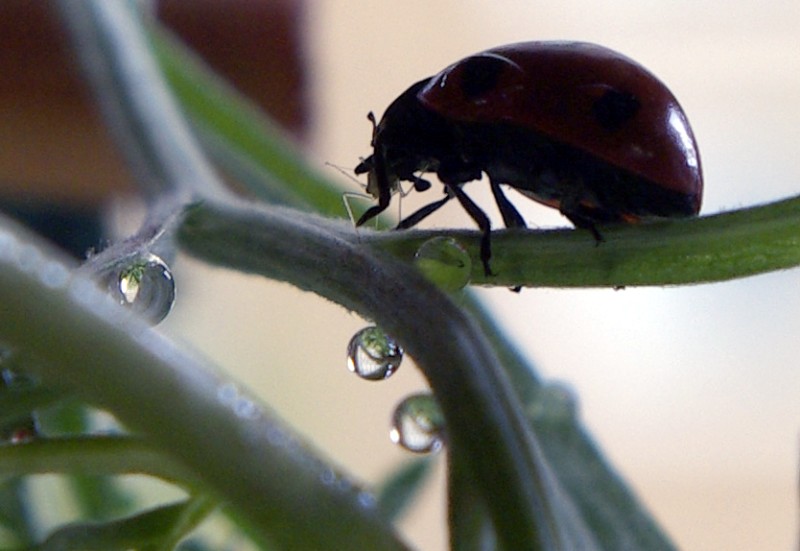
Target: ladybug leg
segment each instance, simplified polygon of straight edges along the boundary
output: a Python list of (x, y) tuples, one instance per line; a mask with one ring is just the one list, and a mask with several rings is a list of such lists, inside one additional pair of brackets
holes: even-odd
[(390, 200), (390, 193), (388, 189), (387, 190), (381, 189), (380, 192), (378, 205), (376, 205), (370, 208), (360, 217), (356, 223), (356, 226), (361, 226), (388, 208)]
[[(391, 200), (392, 187), (390, 183), (385, 164), (385, 158), (381, 151), (380, 155), (376, 147), (376, 153), (361, 163), (357, 169), (368, 166), (369, 175), (374, 177), (377, 187), (378, 204), (368, 209), (357, 221), (356, 226), (360, 226), (375, 217), (388, 208)], [(366, 191), (374, 195), (375, 190), (370, 188), (369, 183)]]
[(569, 214), (563, 213), (573, 224), (576, 228), (589, 230), (594, 238), (596, 247), (606, 240), (605, 239), (598, 229), (594, 222), (588, 218), (579, 214)]
[(591, 224), (588, 228), (592, 234), (595, 240), (595, 246), (599, 246), (605, 239), (598, 229), (595, 224)]
[(491, 181), (490, 183), (492, 192), (501, 214), (506, 227), (509, 228), (527, 228), (526, 223), (514, 205), (508, 200), (498, 183)]
[(453, 197), (448, 194), (443, 199), (429, 204), (421, 208), (409, 216), (400, 221), (396, 228), (397, 229), (406, 229), (412, 227), (444, 205), (448, 201)]
[(373, 156), (370, 156), (365, 159), (362, 159), (361, 161), (353, 170), (356, 175), (364, 174), (372, 170), (373, 164)]
[(581, 193), (582, 187), (573, 185), (570, 189), (572, 193), (568, 193), (561, 199), (560, 212), (571, 221), (576, 228), (589, 230), (594, 238), (596, 246), (605, 240), (595, 224), (598, 214), (592, 212), (581, 203)]
[(489, 219), (486, 215), (464, 192), (460, 186), (447, 184), (447, 187), (458, 200), (461, 205), (476, 223), (482, 232), (480, 251), (480, 256), (486, 277), (495, 275), (491, 270), (489, 261), (491, 257), (491, 227)]
[(420, 192), (430, 189), (431, 185), (429, 181), (417, 176), (413, 176), (411, 180), (413, 184), (415, 191)]

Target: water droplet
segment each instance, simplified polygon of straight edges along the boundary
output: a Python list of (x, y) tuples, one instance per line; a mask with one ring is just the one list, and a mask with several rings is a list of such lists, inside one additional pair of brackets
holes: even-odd
[(130, 308), (147, 319), (152, 323), (156, 324), (163, 320), (170, 311), (175, 299), (175, 284), (171, 272), (165, 262), (157, 256), (152, 254), (148, 254), (136, 260), (123, 269), (114, 271), (108, 275), (108, 288), (116, 300), (122, 305)]
[(22, 244), (18, 250), (17, 265), (23, 271), (27, 273), (34, 273), (43, 261), (43, 256), (40, 250), (31, 244)]
[(348, 345), (348, 369), (364, 379), (371, 380), (382, 380), (388, 378), (398, 369), (403, 357), (403, 350), (396, 341), (387, 335), (380, 328), (373, 326), (368, 326), (355, 334)]
[(425, 453), (436, 452), (443, 446), (444, 436), (444, 419), (438, 404), (431, 393), (421, 393), (412, 395), (403, 400), (396, 408), (393, 415), (390, 433), (390, 439), (407, 450), (416, 453)]
[(45, 286), (55, 289), (62, 288), (69, 282), (70, 273), (68, 269), (61, 263), (54, 261), (47, 261), (41, 268), (39, 275), (40, 279)]
[(234, 413), (240, 418), (246, 420), (253, 420), (259, 418), (259, 408), (253, 401), (243, 396), (234, 404)]
[(334, 484), (337, 480), (337, 476), (334, 470), (330, 468), (326, 468), (328, 469), (324, 469), (320, 475), (320, 479), (323, 484), (330, 486)]
[(228, 406), (232, 405), (237, 398), (239, 394), (238, 390), (235, 384), (231, 382), (226, 382), (217, 389), (217, 397), (224, 405)]
[(254, 420), (260, 417), (261, 412), (258, 405), (246, 395), (240, 392), (237, 386), (231, 382), (226, 382), (217, 389), (217, 399), (225, 406), (229, 408), (239, 417), (244, 420)]
[(358, 493), (358, 497), (357, 497), (359, 505), (365, 509), (375, 509), (377, 506), (377, 498), (371, 493), (367, 491), (363, 490)]
[(451, 237), (440, 236), (431, 239), (422, 244), (415, 254), (415, 264), (425, 277), (430, 281), (446, 292), (453, 292), (463, 289), (470, 281), (472, 266), (471, 257), (459, 242)]

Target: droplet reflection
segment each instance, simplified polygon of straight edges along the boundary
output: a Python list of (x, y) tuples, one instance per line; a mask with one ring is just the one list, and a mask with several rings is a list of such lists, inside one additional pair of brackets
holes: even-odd
[(416, 453), (430, 453), (440, 450), (444, 441), (444, 418), (438, 404), (432, 394), (428, 393), (410, 395), (397, 406), (393, 415), (390, 433), (390, 439), (407, 450)]
[(456, 239), (449, 237), (440, 236), (431, 239), (422, 244), (415, 254), (415, 263), (417, 267), (427, 279), (446, 292), (454, 292), (462, 289), (470, 282), (472, 263), (470, 256)]
[(380, 328), (373, 326), (368, 326), (355, 334), (348, 345), (348, 369), (363, 379), (375, 381), (385, 379), (392, 375), (398, 368), (403, 358), (403, 350), (396, 341), (387, 335)]
[(130, 308), (147, 319), (152, 323), (156, 324), (163, 320), (170, 311), (175, 299), (175, 284), (170, 269), (161, 258), (153, 254), (149, 254), (138, 259), (122, 270), (114, 272), (108, 276), (108, 289), (120, 304)]

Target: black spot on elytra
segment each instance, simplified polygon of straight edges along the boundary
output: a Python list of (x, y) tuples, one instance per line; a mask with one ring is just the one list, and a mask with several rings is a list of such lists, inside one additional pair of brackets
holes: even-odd
[(462, 62), (462, 72), (461, 88), (466, 98), (472, 100), (480, 97), (493, 90), (496, 86), (500, 75), (504, 68), (508, 66), (508, 61), (492, 56), (479, 55), (468, 58)]
[(638, 99), (632, 94), (613, 89), (609, 89), (592, 104), (592, 113), (603, 128), (614, 131), (619, 128), (626, 122), (633, 118), (639, 110), (641, 105)]

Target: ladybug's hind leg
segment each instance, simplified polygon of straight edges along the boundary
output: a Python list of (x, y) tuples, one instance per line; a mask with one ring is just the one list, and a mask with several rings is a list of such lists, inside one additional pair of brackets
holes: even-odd
[(584, 216), (571, 214), (564, 214), (573, 224), (576, 228), (589, 230), (594, 238), (596, 247), (606, 240), (605, 239), (597, 227), (594, 221)]
[(508, 228), (526, 228), (527, 226), (524, 220), (516, 208), (507, 198), (497, 182), (491, 181), (490, 183), (492, 192), (501, 214), (505, 225)]
[(447, 185), (448, 188), (478, 226), (482, 233), (480, 249), (480, 258), (483, 264), (484, 272), (487, 277), (495, 275), (490, 268), (491, 248), (491, 227), (489, 219), (486, 215), (463, 191), (458, 185)]
[(562, 214), (571, 221), (576, 228), (589, 230), (594, 238), (596, 246), (605, 241), (596, 224), (599, 222), (614, 222), (616, 217), (605, 210), (586, 206), (581, 200), (580, 187), (572, 187), (570, 193), (561, 198), (560, 208), (559, 209)]

